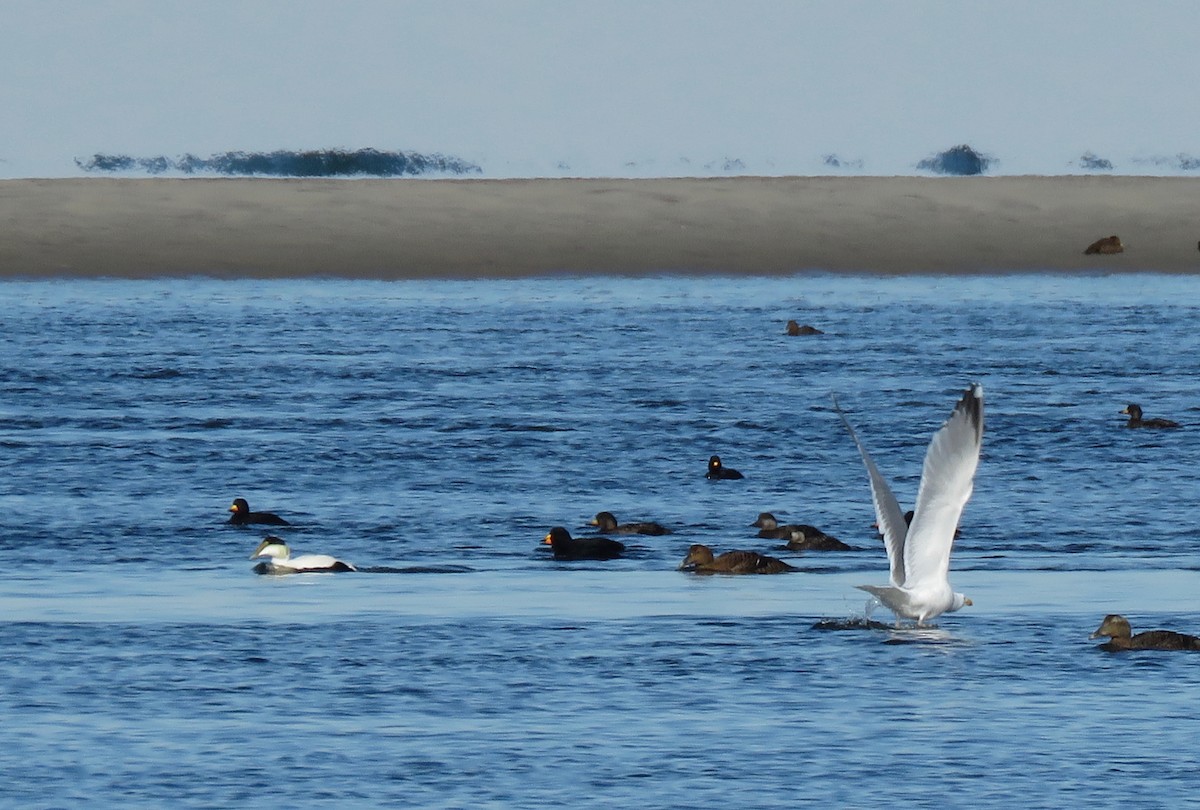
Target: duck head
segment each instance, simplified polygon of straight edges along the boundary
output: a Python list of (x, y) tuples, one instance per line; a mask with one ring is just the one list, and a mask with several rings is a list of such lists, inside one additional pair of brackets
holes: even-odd
[(268, 557), (280, 560), (286, 560), (290, 555), (290, 550), (283, 539), (273, 536), (267, 536), (262, 541), (250, 557), (250, 559), (255, 559), (261, 557)]
[(702, 544), (692, 544), (687, 555), (679, 566), (679, 570), (684, 570), (693, 569), (699, 566), (711, 564), (714, 560), (714, 556), (710, 548)]
[(1103, 620), (1100, 626), (1088, 637), (1092, 639), (1102, 637), (1129, 639), (1132, 635), (1130, 625), (1126, 618), (1118, 614), (1108, 614)]

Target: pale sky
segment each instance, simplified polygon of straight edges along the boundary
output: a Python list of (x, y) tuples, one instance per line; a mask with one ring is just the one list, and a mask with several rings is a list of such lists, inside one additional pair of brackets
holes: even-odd
[(751, 174), (824, 173), (823, 154), (862, 162), (861, 174), (907, 174), (922, 157), (963, 142), (999, 159), (996, 173), (1059, 173), (1088, 149), (1110, 159), (1121, 172), (1144, 173), (1131, 159), (1185, 153), (1199, 156), (1200, 3), (1091, 0), (855, 1), (587, 0), (0, 0), (0, 177), (78, 175), (73, 159), (104, 151), (142, 156), (310, 148), (373, 148), (439, 152), (480, 163), (488, 176), (556, 174), (693, 174), (737, 157)]

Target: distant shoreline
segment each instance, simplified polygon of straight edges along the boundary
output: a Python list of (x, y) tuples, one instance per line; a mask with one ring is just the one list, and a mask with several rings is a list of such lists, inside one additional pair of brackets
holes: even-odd
[[(893, 274), (969, 274), (1025, 272), (1200, 273), (1200, 177), (1072, 176), (1052, 177), (757, 177), (648, 179), (424, 179), (96, 178), (0, 180), (0, 277), (163, 277), (270, 278), (333, 277), (387, 279), (670, 274), (772, 275), (814, 272)], [(1084, 256), (1086, 245), (1114, 233), (1127, 247), (1120, 255)]]

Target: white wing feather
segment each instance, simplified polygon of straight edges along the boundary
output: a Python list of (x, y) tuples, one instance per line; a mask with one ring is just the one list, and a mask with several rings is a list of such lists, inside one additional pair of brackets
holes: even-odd
[(980, 457), (983, 427), (983, 393), (980, 384), (974, 384), (963, 395), (949, 418), (933, 437), (926, 454), (912, 524), (908, 528), (904, 548), (905, 589), (918, 589), (928, 585), (947, 583), (950, 556), (955, 534), (963, 509), (973, 490), (973, 479)]
[(834, 407), (860, 452), (869, 475), (873, 502), (880, 531), (883, 535), (890, 566), (890, 583), (896, 587), (904, 587), (906, 580), (906, 539), (909, 529), (902, 510), (888, 484), (877, 468), (868, 452), (857, 436), (852, 426), (840, 408), (834, 395), (833, 400)]

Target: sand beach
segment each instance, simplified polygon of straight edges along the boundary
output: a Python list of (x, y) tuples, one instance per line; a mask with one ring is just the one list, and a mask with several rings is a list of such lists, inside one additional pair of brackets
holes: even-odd
[[(1112, 176), (1023, 177), (764, 177), (649, 179), (428, 180), (79, 178), (0, 180), (0, 277), (214, 277), (475, 278), (599, 274), (787, 274), (810, 271), (893, 274), (1041, 272), (1200, 272), (1200, 178)], [(1115, 255), (1084, 255), (1087, 245), (1109, 234), (1118, 234), (1126, 250)]]

